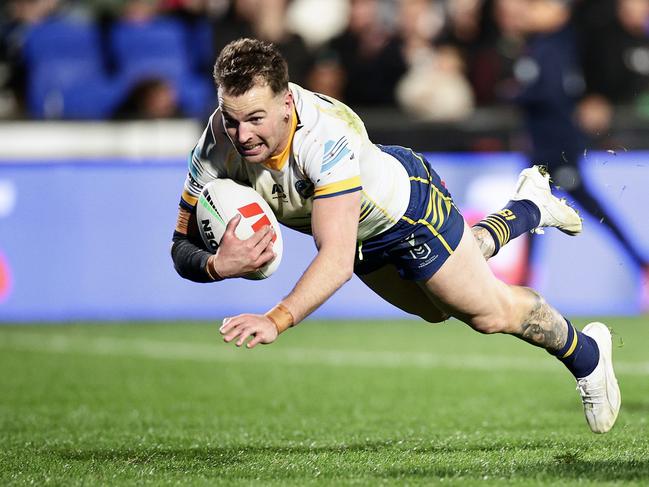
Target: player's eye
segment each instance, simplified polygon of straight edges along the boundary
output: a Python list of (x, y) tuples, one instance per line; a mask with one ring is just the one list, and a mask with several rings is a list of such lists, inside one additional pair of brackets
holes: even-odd
[(237, 122), (233, 119), (228, 117), (223, 117), (225, 126), (228, 127), (235, 127), (237, 126)]
[(263, 118), (264, 117), (257, 116), (256, 117), (252, 117), (248, 120), (252, 123), (255, 124), (259, 124), (262, 122)]

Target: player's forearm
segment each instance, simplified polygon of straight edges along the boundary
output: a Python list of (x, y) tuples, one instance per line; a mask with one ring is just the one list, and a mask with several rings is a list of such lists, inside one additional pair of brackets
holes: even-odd
[(190, 236), (190, 226), (192, 223), (191, 213), (185, 209), (181, 207), (179, 211), (171, 249), (171, 254), (175, 269), (181, 277), (192, 281), (201, 283), (212, 282), (215, 280), (207, 271), (208, 260), (212, 254), (199, 246)]
[(306, 270), (292, 291), (281, 303), (292, 313), (295, 325), (310, 314), (328, 299), (346, 282), (353, 276), (353, 252), (345, 251), (341, 252), (335, 249), (326, 250), (322, 249)]
[(209, 258), (212, 254), (202, 249), (191, 242), (187, 236), (178, 232), (174, 232), (171, 254), (175, 269), (180, 276), (191, 281), (203, 283), (215, 281), (206, 271), (207, 263)]
[(322, 304), (352, 276), (354, 263), (360, 206), (360, 191), (350, 193), (333, 197), (314, 200), (312, 215), (312, 227), (314, 239), (319, 250), (317, 255), (289, 295), (279, 304), (286, 309), (280, 309), (278, 314), (270, 316), (280, 332), (287, 327), (298, 323)]

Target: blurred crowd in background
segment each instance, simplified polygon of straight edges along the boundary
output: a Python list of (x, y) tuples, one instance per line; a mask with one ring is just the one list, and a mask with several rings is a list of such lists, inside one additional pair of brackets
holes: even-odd
[(0, 20), (0, 117), (12, 119), (94, 119), (206, 117), (215, 106), (215, 91), (210, 81), (215, 56), (226, 43), (241, 36), (252, 36), (276, 43), (289, 61), (291, 80), (313, 90), (336, 97), (354, 107), (390, 107), (424, 120), (453, 121), (465, 119), (478, 107), (508, 104), (517, 106), (552, 132), (560, 132), (570, 118), (587, 134), (605, 131), (617, 105), (633, 106), (639, 114), (649, 116), (649, 0), (83, 0), (5, 0)]

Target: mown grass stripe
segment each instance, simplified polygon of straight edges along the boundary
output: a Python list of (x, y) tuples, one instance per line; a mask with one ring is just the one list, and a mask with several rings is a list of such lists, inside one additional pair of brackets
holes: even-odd
[[(219, 343), (209, 344), (95, 336), (91, 338), (72, 337), (61, 334), (43, 334), (24, 332), (14, 332), (0, 336), (0, 348), (4, 350), (118, 356), (133, 356), (153, 359), (210, 362), (288, 363), (306, 365), (348, 366), (389, 368), (412, 367), (427, 369), (444, 368), (470, 370), (515, 370), (536, 371), (561, 370), (559, 363), (553, 360), (531, 360), (527, 358), (501, 357), (485, 354), (446, 355), (437, 353), (377, 351), (294, 348), (269, 349), (265, 348), (252, 351), (236, 348)], [(618, 374), (631, 375), (649, 375), (649, 362), (618, 362), (614, 363)]]

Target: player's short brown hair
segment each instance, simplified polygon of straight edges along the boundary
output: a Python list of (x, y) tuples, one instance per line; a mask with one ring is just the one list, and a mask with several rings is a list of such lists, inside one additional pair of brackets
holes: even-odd
[(224, 47), (218, 57), (214, 66), (213, 76), (216, 85), (231, 95), (239, 96), (249, 91), (252, 87), (260, 82), (268, 85), (274, 94), (283, 93), (288, 87), (288, 67), (286, 61), (275, 46), (271, 43), (249, 38), (242, 38), (231, 42)]

